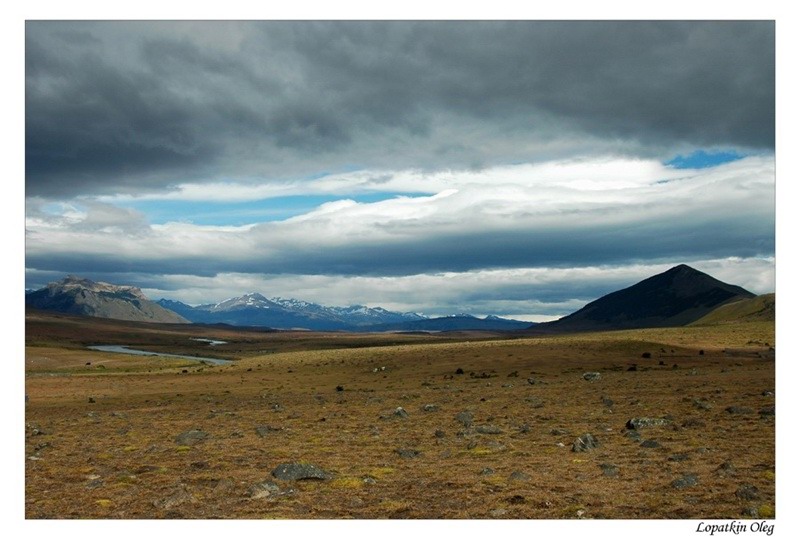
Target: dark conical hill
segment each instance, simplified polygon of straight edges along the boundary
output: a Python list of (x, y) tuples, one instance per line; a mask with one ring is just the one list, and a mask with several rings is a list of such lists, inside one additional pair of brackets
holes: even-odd
[(664, 272), (646, 279), (630, 287), (605, 295), (566, 317), (550, 323), (544, 323), (536, 328), (563, 331), (576, 331), (660, 327), (683, 326), (696, 321), (723, 304), (746, 298), (753, 298), (754, 294), (740, 287), (722, 282), (683, 263)]

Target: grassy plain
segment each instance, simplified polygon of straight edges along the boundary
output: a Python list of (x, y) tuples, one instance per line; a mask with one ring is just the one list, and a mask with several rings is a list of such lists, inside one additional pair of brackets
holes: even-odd
[[(774, 322), (765, 322), (523, 338), (499, 334), (333, 334), (228, 330), (222, 327), (160, 326), (28, 313), (26, 339), (26, 518), (515, 518), (538, 519), (585, 518), (640, 519), (774, 517), (775, 495), (775, 387)], [(236, 358), (230, 365), (211, 366), (179, 360), (125, 356), (84, 350), (90, 344), (118, 344), (182, 354)], [(269, 474), (278, 464), (293, 461), (315, 464), (332, 474), (328, 481), (279, 482)], [(667, 418), (669, 424), (641, 429), (638, 442), (625, 435), (627, 420), (637, 417)], [(593, 434), (600, 446), (587, 452), (571, 452), (572, 441), (584, 433)], [(187, 430), (203, 430), (209, 438), (192, 445), (178, 445), (176, 437)], [(258, 483), (273, 479), (279, 488), (259, 495)], [(677, 489), (673, 482), (689, 474), (695, 478), (693, 485)], [(227, 340), (229, 344), (212, 347), (189, 337)], [(465, 426), (455, 418), (463, 410), (472, 413), (473, 425)], [(598, 381), (583, 380), (584, 372), (600, 372)], [(643, 440), (655, 440), (660, 447), (642, 447)], [(394, 415), (401, 406), (409, 417)]]

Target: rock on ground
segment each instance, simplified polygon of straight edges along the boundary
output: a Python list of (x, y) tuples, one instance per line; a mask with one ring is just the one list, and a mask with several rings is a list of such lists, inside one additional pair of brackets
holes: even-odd
[(593, 435), (587, 433), (582, 435), (573, 442), (572, 449), (573, 452), (582, 452), (599, 447), (599, 443)]
[(175, 442), (180, 445), (184, 445), (189, 446), (197, 444), (207, 439), (210, 435), (204, 431), (198, 430), (190, 430), (182, 433), (176, 438)]
[(326, 480), (331, 478), (328, 473), (314, 465), (305, 463), (281, 463), (272, 471), (271, 475), (277, 479), (289, 481), (314, 479), (315, 480)]
[(662, 426), (669, 424), (669, 420), (661, 418), (637, 417), (631, 419), (626, 422), (626, 428), (636, 430), (647, 427)]

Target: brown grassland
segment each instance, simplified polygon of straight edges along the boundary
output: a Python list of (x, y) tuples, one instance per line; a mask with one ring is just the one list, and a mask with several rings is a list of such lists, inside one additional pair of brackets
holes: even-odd
[[(218, 327), (148, 325), (29, 312), (26, 321), (25, 506), (26, 518), (249, 518), (419, 518), (630, 519), (774, 517), (775, 497), (775, 392), (774, 321), (570, 335), (524, 337), (484, 333), (446, 334), (327, 334), (303, 332), (236, 331)], [(87, 344), (124, 344), (143, 349), (236, 359), (231, 365), (213, 366), (173, 359), (129, 356), (84, 350)], [(309, 462), (331, 473), (326, 481), (280, 482), (269, 473), (285, 462)], [(669, 418), (668, 425), (643, 428), (638, 442), (625, 435), (627, 420), (637, 417)], [(572, 452), (572, 441), (589, 432), (600, 442), (594, 450)], [(176, 444), (177, 435), (196, 428), (209, 436), (195, 445)], [(461, 411), (471, 411), (475, 422), (468, 428), (454, 418)], [(690, 473), (696, 484), (677, 489), (672, 482)], [(273, 479), (279, 488), (259, 495), (257, 484)], [(211, 347), (190, 337), (224, 339), (229, 344)], [(599, 381), (584, 381), (584, 372), (600, 372)], [(660, 447), (641, 447), (643, 440), (655, 440)], [(409, 417), (393, 415), (401, 406)]]

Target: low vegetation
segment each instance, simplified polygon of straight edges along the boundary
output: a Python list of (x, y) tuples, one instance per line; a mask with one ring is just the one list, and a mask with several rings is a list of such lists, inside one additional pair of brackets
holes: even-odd
[[(460, 336), (259, 333), (197, 327), (160, 327), (40, 315), (29, 319), (26, 364), (26, 517), (31, 518), (665, 518), (738, 518), (775, 516), (774, 322), (763, 322), (506, 339), (498, 334), (475, 334), (460, 342)], [(162, 359), (89, 352), (82, 347), (89, 343), (110, 343), (236, 358), (230, 365), (214, 366)], [(284, 463), (301, 463), (321, 470), (317, 479), (278, 480), (273, 472)], [(594, 439), (584, 451), (573, 451), (574, 442), (585, 434)], [(228, 340), (214, 348), (188, 337)]]

